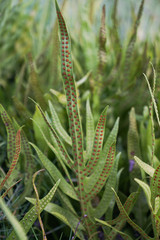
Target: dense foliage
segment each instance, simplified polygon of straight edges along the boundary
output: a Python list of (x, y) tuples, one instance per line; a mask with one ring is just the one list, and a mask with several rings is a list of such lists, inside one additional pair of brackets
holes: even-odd
[[(78, 18), (79, 22), (75, 22), (76, 17), (72, 11), (71, 1), (64, 0), (63, 3), (55, 1), (25, 1), (0, 0), (0, 11), (1, 15), (0, 28), (1, 37), (0, 42), (0, 117), (0, 227), (0, 239), (76, 239), (116, 239), (139, 239), (158, 240), (160, 236), (160, 169), (159, 156), (160, 152), (159, 85), (159, 50), (157, 46), (159, 35), (154, 35), (154, 45), (149, 38), (139, 40), (139, 29), (145, 5), (145, 0), (140, 1), (136, 12), (131, 4), (132, 22), (128, 33), (122, 37), (121, 27), (118, 14), (119, 0), (114, 0), (110, 13), (110, 22), (107, 16), (106, 6), (99, 0), (95, 1), (77, 2), (79, 7)], [(74, 16), (70, 24), (67, 18), (67, 13), (66, 9)]]

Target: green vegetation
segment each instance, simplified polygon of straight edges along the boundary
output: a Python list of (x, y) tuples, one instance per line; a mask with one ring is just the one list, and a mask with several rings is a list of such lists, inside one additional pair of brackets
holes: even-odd
[[(132, 22), (128, 33), (122, 38), (121, 25), (118, 12), (120, 2), (115, 0), (110, 10), (110, 22), (107, 13), (107, 2), (105, 6), (101, 0), (77, 1), (78, 9), (75, 15), (72, 9), (75, 3), (68, 0), (60, 1), (30, 1), (0, 0), (0, 11), (1, 15), (0, 28), (1, 37), (0, 44), (1, 49), (0, 54), (0, 168), (0, 239), (45, 239), (49, 239), (114, 240), (123, 239), (136, 240), (141, 239), (156, 240), (160, 238), (160, 155), (159, 82), (159, 51), (157, 44), (159, 39), (158, 32), (154, 36), (154, 45), (149, 39), (139, 40), (139, 30), (144, 12), (145, 0), (141, 0), (137, 10), (130, 4)], [(70, 24), (66, 14), (74, 16)]]

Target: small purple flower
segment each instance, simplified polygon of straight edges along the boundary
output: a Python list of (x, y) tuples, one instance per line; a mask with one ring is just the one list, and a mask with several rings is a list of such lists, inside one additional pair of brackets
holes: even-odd
[(134, 159), (130, 159), (129, 162), (129, 171), (130, 173), (133, 169), (135, 163)]

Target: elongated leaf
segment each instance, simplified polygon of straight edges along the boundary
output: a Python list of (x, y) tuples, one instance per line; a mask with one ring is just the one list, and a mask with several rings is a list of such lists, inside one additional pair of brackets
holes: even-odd
[[(21, 226), (22, 225), (25, 232), (25, 233), (29, 233), (28, 232), (37, 218), (36, 206), (33, 207), (28, 211), (20, 222)], [(40, 214), (51, 200), (53, 197), (58, 186), (60, 182), (60, 180), (57, 181), (57, 182), (45, 197), (39, 201), (39, 204), (40, 208), (39, 212)], [(6, 239), (9, 240), (16, 239), (16, 236), (15, 231), (12, 231), (8, 238)]]
[(89, 176), (93, 173), (97, 166), (97, 163), (99, 166), (99, 155), (100, 155), (103, 143), (104, 136), (105, 130), (106, 117), (108, 106), (103, 110), (103, 112), (101, 114), (96, 128), (94, 140), (93, 147), (91, 155), (91, 159), (89, 160), (87, 165), (86, 168), (87, 168), (86, 173), (88, 173)]
[(42, 163), (45, 168), (49, 173), (55, 182), (56, 181), (59, 179), (61, 179), (61, 181), (59, 185), (60, 189), (66, 194), (72, 198), (78, 200), (77, 197), (77, 196), (71, 185), (68, 183), (67, 182), (64, 178), (60, 172), (52, 162), (39, 150), (37, 146), (31, 143), (29, 143), (33, 146), (37, 153)]
[(72, 145), (72, 142), (70, 137), (63, 127), (62, 126), (62, 125), (56, 112), (51, 102), (49, 100), (49, 106), (51, 114), (52, 119), (52, 123), (53, 127), (62, 138), (65, 141), (70, 145)]
[(36, 196), (36, 205), (35, 203), (36, 207), (37, 215), (42, 231), (43, 235), (43, 240), (47, 240), (47, 239), (44, 228), (42, 220), (40, 214), (40, 204), (38, 191), (35, 184), (35, 179), (38, 173), (42, 171), (44, 171), (44, 169), (42, 169), (40, 170), (35, 173), (34, 173), (33, 177), (32, 182)]
[(61, 202), (63, 208), (67, 209), (71, 212), (76, 216), (77, 216), (78, 219), (78, 217), (77, 212), (75, 210), (68, 196), (58, 188), (56, 194), (58, 197), (58, 198)]
[(153, 177), (155, 170), (154, 168), (153, 168), (149, 165), (141, 160), (137, 157), (135, 156), (134, 158), (137, 163), (149, 176)]
[(160, 197), (159, 196), (155, 198), (155, 207), (154, 214), (157, 214), (160, 208)]
[[(44, 210), (53, 215), (59, 219), (67, 225), (74, 231), (75, 231), (76, 227), (79, 222), (79, 219), (74, 216), (70, 211), (57, 205), (53, 203), (48, 203)], [(82, 235), (81, 230), (85, 231), (85, 229), (81, 223), (80, 223), (77, 230), (77, 236), (81, 238), (79, 239), (84, 239), (83, 237), (83, 233)], [(27, 200), (33, 204), (37, 203), (36, 202), (36, 200), (32, 198), (26, 198)]]
[[(75, 171), (75, 170), (72, 159), (71, 159), (64, 146), (65, 145), (61, 145), (62, 143), (60, 145), (59, 139), (58, 141), (53, 133), (54, 132), (50, 130), (51, 139), (54, 145), (54, 146), (49, 142), (51, 141), (48, 141), (47, 137), (44, 133), (44, 132), (40, 126), (35, 122), (35, 123), (38, 127), (45, 141), (49, 147), (55, 154), (60, 162), (68, 178), (70, 179), (70, 177), (67, 169), (65, 165), (66, 164), (67, 166)], [(47, 122), (50, 124), (48, 120), (47, 119), (46, 117)]]
[[(59, 24), (60, 40), (61, 67), (62, 75), (62, 76), (67, 103), (67, 110), (69, 121), (69, 125), (72, 142), (72, 148), (73, 156), (77, 170), (78, 173), (83, 170), (84, 166), (83, 147), (82, 128), (81, 124), (81, 120), (79, 112), (77, 91), (75, 81), (73, 75), (73, 67), (71, 53), (71, 43), (70, 39), (64, 19), (60, 11), (57, 1), (55, 1), (56, 5), (57, 15)], [(80, 190), (81, 193), (81, 178), (79, 178)]]
[(86, 103), (86, 153), (87, 151), (86, 155), (86, 159), (88, 159), (91, 157), (92, 147), (93, 149), (94, 137), (94, 121), (90, 106), (89, 99), (88, 99)]
[[(135, 192), (131, 193), (125, 202), (124, 207), (124, 208), (128, 215), (129, 215), (133, 208), (138, 196), (138, 192)], [(122, 221), (123, 219), (124, 221), (124, 218), (122, 214), (120, 213), (118, 217), (112, 220), (107, 221), (110, 225), (114, 225)]]
[(124, 66), (124, 74), (125, 82), (126, 82), (130, 79), (128, 79), (130, 71), (131, 66), (131, 62), (134, 48), (136, 40), (138, 27), (139, 26), (141, 17), (143, 12), (144, 0), (142, 0), (139, 8), (135, 24), (134, 25), (133, 33), (132, 34), (129, 42), (127, 47), (125, 59)]
[(13, 227), (15, 232), (15, 238), (11, 238), (13, 239), (26, 240), (28, 239), (23, 228), (16, 218), (11, 212), (5, 203), (2, 199), (1, 197), (0, 200), (0, 207), (5, 214), (7, 218)]
[(139, 232), (141, 236), (145, 239), (150, 240), (152, 239), (153, 240), (153, 239), (146, 234), (143, 229), (142, 229), (131, 220), (123, 206), (117, 194), (114, 190), (113, 187), (112, 189), (115, 194), (117, 205), (121, 213), (126, 220), (135, 230)]
[(19, 158), (19, 156), (21, 148), (21, 138), (20, 134), (21, 130), (18, 130), (17, 134), (16, 135), (16, 141), (15, 145), (16, 143), (16, 148), (14, 156), (10, 167), (5, 177), (1, 183), (0, 186), (0, 190), (2, 189), (5, 183), (12, 173), (15, 168), (16, 165)]
[(119, 118), (117, 118), (117, 119), (112, 130), (109, 135), (109, 137), (108, 137), (106, 142), (103, 148), (103, 149), (104, 155), (106, 150), (107, 152), (107, 150), (112, 144), (116, 142), (118, 132), (119, 122)]
[[(138, 195), (138, 193), (136, 192), (132, 193), (131, 193), (127, 199), (124, 205), (124, 208), (128, 214), (129, 215), (133, 208), (136, 202)], [(108, 223), (113, 224), (111, 225), (116, 224), (115, 227), (118, 230), (122, 230), (126, 223), (126, 220), (120, 212), (120, 214), (116, 219), (108, 221)], [(117, 232), (112, 229), (113, 230), (109, 233), (108, 237), (111, 239), (115, 239), (115, 238), (117, 234)]]
[(97, 218), (99, 218), (104, 215), (107, 210), (110, 202), (113, 197), (113, 192), (110, 187), (115, 188), (116, 182), (116, 177), (115, 177), (117, 174), (118, 166), (120, 155), (119, 153), (116, 158), (114, 166), (111, 171), (111, 173), (107, 182), (105, 188), (103, 195), (98, 205), (95, 210), (94, 215)]
[[(56, 0), (55, 1), (57, 14), (59, 26), (60, 44), (61, 65), (61, 69), (64, 89), (65, 94), (67, 103), (66, 106), (69, 122), (70, 135), (72, 140), (72, 150), (74, 162), (74, 167), (77, 174), (79, 187), (78, 185), (78, 187), (79, 197), (82, 198), (83, 192), (83, 177), (81, 177), (81, 173), (83, 172), (85, 166), (84, 155), (83, 135), (82, 128), (80, 113), (78, 103), (78, 95), (76, 85), (73, 74), (73, 63), (71, 53), (71, 43), (68, 31), (65, 22), (58, 5)], [(84, 204), (81, 204), (81, 207), (84, 208)]]
[[(63, 161), (72, 168), (73, 166), (73, 165), (72, 161), (67, 152), (64, 146), (64, 145), (56, 132), (52, 127), (50, 123), (48, 122), (47, 118), (46, 118), (44, 113), (40, 106), (37, 103), (37, 110), (38, 108), (40, 112), (47, 125), (53, 136), (54, 142), (56, 146), (56, 150), (62, 158)], [(46, 131), (44, 130), (46, 129), (42, 130), (37, 122), (36, 121), (36, 125), (38, 125), (38, 127), (41, 132), (45, 142), (47, 138), (45, 136), (47, 135), (42, 133)], [(47, 144), (49, 143), (47, 140)]]
[(85, 76), (76, 82), (77, 87), (81, 86), (81, 85), (87, 81), (91, 73), (91, 71), (89, 71)]
[(106, 23), (105, 25), (106, 19), (106, 12), (105, 5), (103, 5), (102, 12), (101, 21), (101, 25), (99, 35), (99, 53), (98, 51), (99, 59), (99, 64), (98, 68), (99, 78), (97, 83), (98, 83), (100, 89), (102, 86), (102, 80), (101, 75), (102, 77), (104, 73), (104, 69), (107, 61), (106, 46)]
[[(123, 236), (123, 239), (126, 240), (133, 240), (130, 236), (120, 231), (114, 227), (110, 225), (106, 222), (102, 220), (100, 220), (96, 218), (95, 219), (95, 220), (103, 225), (105, 225), (111, 228), (122, 236)], [(106, 239), (110, 239), (112, 238), (108, 238)]]
[(160, 128), (160, 122), (158, 110), (157, 106), (153, 93), (149, 82), (147, 76), (143, 73), (144, 76), (146, 80), (150, 93), (154, 107), (157, 119), (157, 121)]
[(7, 152), (8, 158), (10, 162), (12, 161), (15, 153), (15, 144), (16, 132), (13, 126), (12, 122), (10, 118), (5, 110), (1, 104), (0, 106), (0, 110), (1, 116), (6, 128), (7, 132)]
[[(44, 110), (46, 107), (46, 105), (45, 100), (43, 96), (43, 92), (38, 82), (38, 76), (35, 70), (34, 62), (32, 57), (32, 53), (30, 52), (27, 56), (29, 65), (30, 73), (29, 84), (27, 94), (29, 93), (28, 92), (32, 89), (33, 92), (36, 100), (41, 106)], [(27, 99), (27, 97), (29, 96), (26, 96), (26, 101)]]
[(151, 189), (151, 203), (153, 208), (154, 208), (155, 202), (155, 198), (158, 196), (160, 196), (160, 165), (159, 165), (154, 172), (153, 179), (152, 177), (150, 185)]
[(1, 197), (3, 198), (7, 197), (6, 196), (9, 192), (15, 185), (21, 181), (23, 180), (21, 179), (19, 180), (15, 183), (11, 185), (13, 186), (11, 186), (5, 191)]
[[(103, 151), (101, 151), (97, 167), (94, 172), (90, 177), (86, 177), (84, 181), (85, 190), (87, 193), (92, 191), (92, 190), (94, 186), (98, 180), (100, 178), (104, 175), (105, 176), (106, 174), (104, 174), (101, 172), (106, 171), (106, 169), (110, 166), (108, 165), (112, 166), (113, 162), (113, 156), (109, 156), (111, 157), (111, 164), (112, 165), (108, 164), (108, 154), (110, 154), (109, 152), (113, 151), (112, 147), (115, 145), (117, 135), (118, 131), (118, 128), (119, 120), (118, 118), (106, 142), (104, 146)], [(107, 167), (104, 171), (105, 165), (105, 163)], [(109, 172), (107, 174), (107, 177), (109, 176), (108, 174)], [(100, 175), (102, 174), (102, 176)], [(113, 155), (113, 152), (112, 153)], [(111, 171), (111, 168), (110, 169)]]
[[(31, 193), (32, 189), (30, 186), (32, 181), (32, 176), (35, 168), (34, 163), (34, 161), (30, 144), (29, 143), (24, 130), (22, 128), (21, 133), (21, 145), (22, 147), (21, 152), (23, 153), (25, 160), (25, 168), (24, 166), (25, 172), (25, 181), (24, 179), (25, 188), (23, 192), (20, 196), (20, 198), (16, 202), (16, 206), (23, 203), (25, 201), (25, 197), (30, 195), (29, 194)], [(18, 123), (17, 123), (15, 119), (14, 120), (14, 124), (16, 127), (16, 129), (19, 129), (20, 127)]]
[(144, 182), (140, 180), (135, 178), (135, 180), (142, 188), (143, 189), (147, 199), (148, 204), (150, 208), (151, 209), (152, 209), (151, 200), (151, 191), (149, 186)]
[(88, 194), (87, 190), (90, 190), (89, 194), (89, 198), (93, 197), (93, 196), (101, 190), (109, 176), (111, 172), (112, 167), (113, 167), (115, 156), (115, 143), (112, 144), (107, 153), (107, 158), (105, 155), (103, 158), (101, 157), (99, 162), (97, 166), (97, 167), (92, 175), (86, 179), (85, 180), (85, 184), (87, 184), (87, 187), (85, 187), (85, 190)]

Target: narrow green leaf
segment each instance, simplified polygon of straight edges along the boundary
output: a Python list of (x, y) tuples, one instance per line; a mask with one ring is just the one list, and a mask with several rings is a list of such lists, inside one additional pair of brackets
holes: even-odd
[(148, 204), (150, 208), (151, 209), (152, 209), (151, 200), (151, 194), (150, 187), (148, 186), (149, 185), (144, 182), (140, 180), (135, 178), (135, 180), (142, 188), (143, 189), (147, 199)]
[(153, 177), (151, 180), (150, 186), (151, 190), (151, 203), (153, 208), (154, 208), (155, 202), (155, 198), (158, 196), (160, 196), (160, 165), (155, 169)]
[[(71, 43), (68, 31), (65, 22), (58, 5), (56, 0), (55, 2), (56, 4), (57, 17), (58, 17), (60, 37), (60, 45), (61, 65), (62, 77), (63, 81), (65, 94), (67, 102), (66, 109), (67, 107), (67, 112), (69, 120), (69, 125), (72, 142), (72, 148), (73, 156), (77, 170), (78, 173), (83, 170), (84, 166), (83, 147), (83, 142), (82, 129), (81, 120), (79, 112), (78, 101), (78, 97), (77, 90), (73, 74), (73, 63), (71, 53)], [(81, 193), (81, 180), (79, 177), (80, 191)]]
[(73, 191), (73, 187), (68, 183), (67, 182), (64, 178), (60, 172), (52, 162), (39, 150), (37, 146), (32, 143), (29, 143), (33, 146), (37, 153), (42, 163), (45, 168), (49, 173), (53, 180), (56, 181), (59, 179), (61, 179), (61, 181), (59, 185), (60, 189), (66, 194), (72, 198), (78, 200), (77, 196), (74, 190)]
[[(104, 146), (102, 152), (101, 150), (100, 156), (98, 162), (98, 164), (93, 173), (90, 177), (86, 177), (84, 181), (84, 184), (86, 193), (88, 193), (92, 191), (92, 190), (99, 178), (101, 178), (101, 174), (103, 175), (103, 178), (106, 174), (105, 174), (102, 173), (102, 171), (106, 171), (106, 173), (107, 173), (106, 179), (106, 181), (108, 176), (109, 176), (111, 168), (113, 164), (113, 156), (111, 156), (112, 155), (115, 149), (115, 144), (118, 131), (118, 128), (119, 120), (118, 118), (106, 142)], [(108, 153), (110, 156), (110, 157), (109, 157), (111, 165), (109, 163), (107, 159), (108, 159)], [(109, 150), (111, 152), (112, 150), (112, 154), (110, 155)], [(108, 169), (108, 166), (110, 168), (109, 172)], [(104, 170), (105, 167), (106, 169)], [(106, 167), (105, 166), (106, 163)]]
[[(33, 224), (37, 218), (36, 206), (33, 207), (28, 211), (20, 222), (21, 226), (22, 225), (25, 232), (25, 233), (29, 233), (28, 232)], [(60, 180), (57, 181), (57, 182), (45, 197), (39, 201), (40, 211), (39, 209), (39, 214), (40, 214), (51, 200), (53, 197), (58, 186), (60, 182)], [(16, 239), (16, 236), (15, 231), (12, 231), (8, 238), (6, 239), (9, 240)]]
[(86, 159), (89, 159), (91, 156), (94, 140), (94, 121), (90, 106), (89, 99), (88, 99), (86, 103)]
[(137, 157), (135, 156), (134, 158), (137, 163), (149, 176), (153, 177), (155, 170), (154, 168), (153, 168), (149, 165), (141, 160)]
[(53, 127), (62, 138), (64, 141), (70, 145), (72, 145), (72, 142), (70, 137), (63, 127), (62, 126), (62, 125), (56, 112), (51, 102), (49, 100), (49, 106), (51, 114), (52, 120), (51, 125), (52, 123)]
[(97, 166), (93, 173), (90, 177), (86, 177), (84, 181), (85, 192), (90, 193), (90, 197), (94, 196), (95, 192), (99, 192), (101, 190), (109, 176), (112, 168), (113, 166), (115, 154), (115, 144), (114, 142), (108, 150), (106, 155), (101, 155)]
[(15, 142), (16, 148), (15, 153), (13, 159), (11, 163), (11, 165), (5, 177), (1, 183), (0, 186), (0, 190), (2, 189), (5, 183), (10, 176), (13, 172), (13, 170), (14, 170), (19, 158), (20, 153), (21, 149), (21, 137), (20, 132), (21, 134), (21, 129), (19, 129), (16, 135), (16, 144)]
[[(43, 111), (39, 105), (37, 103), (37, 108), (38, 108), (42, 116), (53, 136), (54, 142), (56, 146), (56, 150), (62, 158), (62, 159), (65, 163), (67, 165), (71, 167), (72, 169), (73, 165), (72, 161), (67, 152), (64, 146), (64, 145), (56, 132), (52, 127), (50, 123), (48, 121)], [(44, 136), (45, 129), (41, 129), (41, 128), (37, 122), (37, 121), (35, 122), (41, 132), (42, 135), (44, 139), (44, 142), (45, 140), (50, 147), (51, 145), (50, 146), (49, 142), (45, 136), (47, 135), (45, 134)]]
[(137, 231), (138, 231), (141, 236), (145, 239), (150, 240), (154, 240), (146, 234), (142, 228), (141, 228), (132, 221), (128, 215), (121, 202), (117, 194), (113, 188), (112, 189), (115, 194), (117, 205), (122, 215), (131, 226)]
[(15, 153), (15, 144), (16, 132), (14, 128), (11, 120), (9, 116), (1, 104), (0, 107), (0, 112), (1, 116), (6, 128), (7, 132), (7, 152), (8, 158), (10, 162), (12, 161)]
[(146, 80), (149, 90), (151, 96), (155, 111), (157, 119), (157, 121), (160, 128), (160, 122), (158, 110), (157, 106), (153, 93), (149, 82), (147, 76), (143, 73), (144, 76)]
[[(38, 108), (36, 104), (35, 112), (33, 116), (33, 128), (36, 141), (38, 146), (41, 147), (42, 150), (46, 150), (47, 146), (47, 145), (43, 137), (40, 132), (39, 127), (36, 125), (38, 124), (43, 130), (47, 136), (47, 139), (49, 139), (49, 132), (47, 128), (46, 129), (46, 125), (45, 121)], [(35, 124), (36, 122), (37, 124)]]
[[(5, 214), (7, 218), (13, 227), (15, 232), (15, 238), (11, 238), (13, 239), (26, 240), (28, 239), (23, 228), (16, 218), (11, 212), (1, 197), (0, 199), (0, 207)], [(7, 240), (9, 239), (8, 237)]]
[(107, 210), (109, 206), (111, 199), (113, 199), (113, 192), (110, 187), (115, 188), (116, 184), (116, 180), (117, 180), (115, 176), (117, 175), (119, 159), (120, 157), (120, 153), (116, 156), (115, 163), (111, 171), (111, 173), (107, 182), (105, 186), (105, 189), (102, 197), (98, 205), (95, 210), (94, 215), (97, 218), (99, 218), (104, 215)]
[[(133, 208), (136, 202), (138, 195), (138, 193), (136, 192), (134, 192), (130, 194), (126, 201), (124, 205), (124, 208), (128, 214), (129, 215)], [(108, 221), (108, 223), (112, 224), (110, 225), (116, 224), (115, 227), (118, 230), (122, 230), (126, 223), (126, 220), (120, 212), (120, 215), (115, 219)], [(111, 239), (115, 239), (115, 238), (117, 234), (117, 232), (112, 229), (113, 230), (109, 233), (108, 237)]]
[[(23, 203), (25, 201), (25, 197), (30, 195), (32, 188), (30, 187), (32, 180), (32, 176), (35, 168), (34, 161), (30, 144), (29, 143), (25, 133), (23, 129), (21, 131), (21, 147), (22, 145), (21, 153), (23, 153), (25, 160), (25, 167), (24, 165), (25, 173), (25, 177), (24, 181), (25, 187), (23, 192), (20, 196), (20, 198), (16, 202), (16, 206)], [(17, 123), (15, 119), (14, 120), (14, 124), (16, 127), (16, 129), (19, 129), (20, 127), (18, 123)]]
[(76, 82), (77, 87), (81, 86), (81, 85), (87, 81), (91, 73), (91, 71), (89, 71), (85, 76)]
[[(122, 236), (123, 236), (123, 239), (126, 240), (133, 240), (130, 236), (120, 231), (106, 222), (102, 220), (100, 220), (96, 218), (95, 219), (95, 220), (103, 225), (105, 225), (111, 228)], [(106, 238), (109, 239), (113, 239), (111, 238)]]
[(137, 36), (137, 32), (139, 24), (140, 24), (140, 20), (142, 16), (144, 3), (144, 0), (142, 0), (139, 8), (135, 24), (134, 25), (133, 33), (132, 34), (127, 47), (125, 59), (124, 66), (124, 78), (126, 83), (129, 79), (128, 79), (130, 74), (130, 70), (132, 61), (133, 52)]
[(159, 196), (155, 198), (155, 205), (154, 214), (157, 214), (160, 208), (160, 197)]
[[(79, 222), (79, 219), (73, 214), (68, 210), (57, 205), (53, 203), (48, 203), (44, 210), (53, 215), (63, 222), (68, 226), (69, 226), (74, 232)], [(77, 236), (81, 238), (79, 239), (84, 239), (83, 235), (81, 231), (85, 231), (85, 229), (81, 223), (80, 223), (77, 230)], [(32, 198), (26, 198), (27, 200), (33, 204), (37, 203), (36, 202), (36, 200)]]
[(92, 150), (91, 154), (91, 158), (88, 162), (86, 168), (87, 166), (87, 170), (89, 177), (96, 168), (99, 161), (99, 155), (100, 155), (103, 144), (104, 135), (105, 131), (106, 115), (107, 114), (108, 106), (103, 110), (103, 112), (101, 114), (97, 124), (95, 133), (94, 137), (94, 141)]
[(43, 236), (43, 240), (47, 240), (47, 239), (44, 228), (42, 220), (40, 214), (40, 205), (39, 196), (37, 188), (35, 184), (35, 180), (38, 173), (42, 171), (44, 171), (44, 169), (42, 169), (34, 173), (32, 181), (33, 186), (36, 196), (36, 202), (35, 207), (36, 205), (37, 216), (42, 230)]
[[(138, 196), (138, 192), (134, 192), (130, 194), (126, 201), (125, 200), (124, 208), (128, 215), (129, 215), (133, 208)], [(118, 217), (112, 220), (107, 221), (110, 225), (114, 225), (122, 221), (122, 218), (124, 221), (124, 218), (122, 214), (120, 213)], [(124, 223), (126, 222), (125, 220)]]

